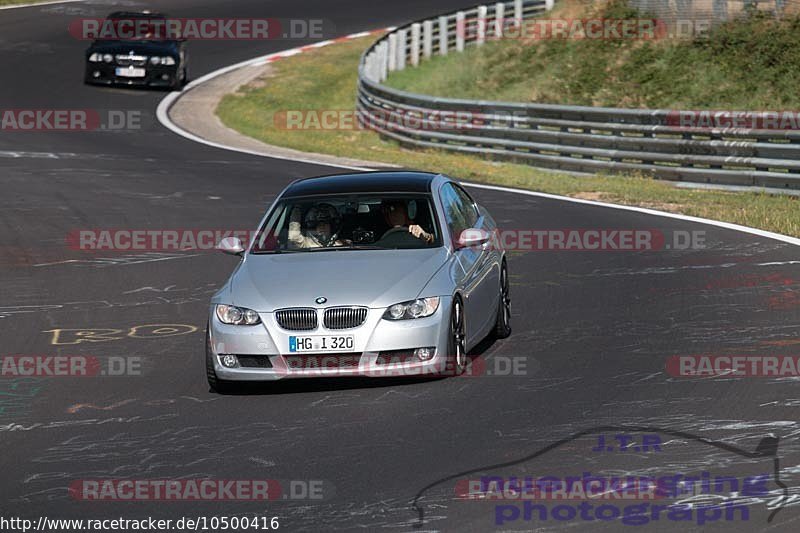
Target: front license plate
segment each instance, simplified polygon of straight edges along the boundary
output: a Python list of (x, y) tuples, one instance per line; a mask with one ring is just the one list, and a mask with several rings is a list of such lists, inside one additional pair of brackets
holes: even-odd
[(116, 75), (120, 77), (143, 77), (147, 74), (144, 68), (139, 68), (117, 67), (116, 70)]
[(352, 351), (354, 348), (354, 338), (351, 334), (346, 336), (289, 336), (289, 353), (314, 352), (333, 352)]

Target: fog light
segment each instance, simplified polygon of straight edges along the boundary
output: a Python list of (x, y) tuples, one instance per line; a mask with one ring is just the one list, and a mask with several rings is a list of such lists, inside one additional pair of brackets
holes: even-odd
[(238, 363), (236, 356), (228, 354), (229, 355), (224, 355), (222, 358), (222, 362), (223, 366), (230, 368), (236, 367)]
[(99, 78), (101, 75), (100, 71), (94, 71), (93, 73), (93, 77), (95, 78)]
[(414, 354), (419, 360), (424, 361), (430, 360), (434, 356), (435, 348), (431, 347), (427, 347), (423, 348), (419, 348), (414, 351)]
[(161, 76), (162, 80), (167, 81), (169, 80), (169, 76), (168, 74), (164, 74)]

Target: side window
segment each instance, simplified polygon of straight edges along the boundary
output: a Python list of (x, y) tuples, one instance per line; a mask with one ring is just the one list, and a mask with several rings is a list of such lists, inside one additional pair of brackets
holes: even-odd
[(459, 195), (453, 185), (448, 183), (442, 188), (441, 199), (444, 211), (445, 219), (453, 239), (456, 240), (461, 234), (465, 230), (471, 227), (468, 223), (468, 216), (464, 208), (470, 206), (465, 206)]
[(471, 197), (459, 186), (454, 186), (453, 188), (458, 196), (459, 200), (462, 205), (462, 209), (464, 213), (467, 226), (467, 228), (471, 228), (476, 227), (479, 218), (479, 214)]

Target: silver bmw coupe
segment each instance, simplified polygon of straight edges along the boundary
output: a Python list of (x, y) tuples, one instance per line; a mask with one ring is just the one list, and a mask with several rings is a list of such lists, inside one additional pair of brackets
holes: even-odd
[(228, 280), (211, 301), (206, 338), (206, 372), (211, 389), (222, 392), (243, 381), (265, 381), (300, 377), (459, 375), (468, 367), (468, 352), (489, 334), (501, 339), (511, 334), (509, 284), (505, 252), (495, 238), (495, 220), (455, 181), (440, 174), (402, 171), (347, 174), (303, 179), (293, 182), (278, 196), (247, 244), (232, 236), (222, 240), (217, 248), (242, 259)]

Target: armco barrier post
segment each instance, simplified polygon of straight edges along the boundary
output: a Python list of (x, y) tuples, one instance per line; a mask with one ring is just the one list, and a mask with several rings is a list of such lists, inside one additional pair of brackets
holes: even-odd
[(406, 65), (407, 43), (407, 30), (403, 29), (397, 31), (397, 50), (396, 67), (398, 71), (404, 70)]
[(502, 38), (503, 32), (504, 21), (505, 13), (505, 4), (498, 2), (495, 6), (494, 31), (494, 37), (498, 39)]
[(456, 15), (456, 52), (464, 52), (465, 37), (466, 27), (465, 18), (465, 14), (463, 11), (459, 11)]
[(413, 23), (411, 29), (411, 64), (415, 67), (419, 65), (420, 45), (421, 27), (421, 23)]
[(389, 45), (387, 41), (383, 41), (380, 46), (380, 58), (381, 56), (380, 65), (380, 82), (385, 81), (388, 75), (389, 51)]
[(397, 33), (390, 33), (388, 40), (388, 71), (391, 72), (397, 70)]
[(477, 8), (477, 30), (476, 43), (478, 47), (484, 44), (486, 38), (487, 16), (488, 11), (487, 7), (482, 5)]
[(431, 20), (425, 20), (422, 25), (423, 29), (423, 56), (426, 60), (432, 56), (433, 21)]
[(439, 19), (439, 55), (446, 56), (448, 52), (448, 16), (440, 16)]

